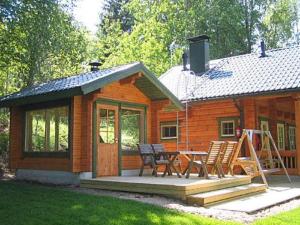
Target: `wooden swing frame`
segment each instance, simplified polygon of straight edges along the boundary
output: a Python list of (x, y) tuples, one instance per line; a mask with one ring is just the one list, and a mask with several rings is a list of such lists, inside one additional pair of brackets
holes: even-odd
[[(248, 176), (255, 177), (260, 176), (262, 179), (264, 184), (268, 187), (268, 183), (265, 174), (268, 174), (278, 172), (282, 169), (280, 168), (274, 168), (274, 160), (272, 154), (271, 146), (264, 148), (271, 142), (272, 147), (275, 151), (276, 155), (281, 166), (290, 183), (291, 183), (291, 179), (283, 162), (277, 147), (273, 138), (270, 131), (255, 130), (249, 129), (244, 129), (241, 137), (239, 140), (236, 152), (235, 157), (233, 157), (232, 162), (230, 167), (230, 171), (233, 171), (233, 166), (240, 166), (245, 171)], [(253, 143), (253, 135), (255, 134), (261, 135), (262, 143), (260, 151), (267, 151), (267, 159), (270, 163), (270, 168), (263, 169), (255, 150)], [(238, 158), (238, 155), (241, 150), (243, 144), (246, 139), (247, 141), (250, 152), (250, 159), (243, 157)], [(251, 170), (248, 169), (251, 168)]]

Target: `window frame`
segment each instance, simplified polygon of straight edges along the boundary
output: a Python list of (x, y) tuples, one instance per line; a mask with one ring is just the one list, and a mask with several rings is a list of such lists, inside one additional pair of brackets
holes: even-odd
[[(72, 123), (73, 119), (72, 118), (72, 114), (71, 99), (62, 99), (62, 100), (47, 102), (43, 102), (39, 104), (35, 104), (27, 105), (21, 107), (22, 113), (22, 157), (24, 158), (28, 157), (37, 158), (41, 157), (42, 158), (70, 158), (70, 157), (72, 150)], [(26, 151), (26, 140), (27, 136), (26, 131), (26, 114), (28, 111), (41, 110), (45, 110), (54, 108), (58, 108), (60, 107), (68, 107), (68, 150), (66, 151), (39, 152), (35, 151), (36, 152), (30, 151)]]
[[(176, 121), (167, 121), (165, 122), (161, 122), (160, 125), (160, 139), (163, 140), (177, 140), (179, 136), (179, 127)], [(164, 134), (163, 130), (164, 128), (168, 128), (166, 127), (176, 127), (176, 136), (168, 137), (163, 137), (163, 132)]]
[[(277, 144), (278, 150), (282, 151), (286, 150), (285, 147), (286, 142), (285, 137), (286, 139), (285, 134), (285, 124), (281, 122), (277, 122), (276, 126), (277, 130)], [(283, 143), (283, 147), (282, 149), (280, 145), (279, 147), (280, 140), (279, 142), (279, 129), (282, 128), (283, 130), (283, 137), (282, 141), (283, 139), (282, 145)]]
[[(146, 143), (146, 122), (148, 122), (144, 120), (146, 120), (146, 113), (147, 113), (145, 109), (138, 107), (127, 107), (126, 105), (124, 106), (121, 105), (120, 109), (119, 110), (120, 118), (122, 118), (122, 110), (125, 110), (138, 111), (141, 113), (140, 124), (139, 131), (140, 129), (139, 142), (140, 143)], [(120, 127), (120, 138), (119, 136), (120, 142), (120, 147), (122, 152), (124, 153), (138, 152), (138, 148), (130, 150), (126, 149), (122, 149), (122, 121), (119, 121)]]
[[(295, 151), (297, 147), (296, 144), (296, 126), (294, 125), (289, 125), (288, 128), (288, 136), (289, 150), (294, 151)], [(291, 135), (290, 130), (293, 129), (294, 131), (294, 144), (295, 148), (292, 148), (291, 141), (291, 137), (290, 133)]]

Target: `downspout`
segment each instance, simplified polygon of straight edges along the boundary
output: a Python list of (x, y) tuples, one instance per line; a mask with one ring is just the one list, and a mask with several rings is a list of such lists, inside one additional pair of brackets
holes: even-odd
[[(240, 115), (240, 127), (243, 132), (243, 129), (245, 129), (245, 123), (244, 110), (240, 103), (238, 102), (236, 98), (233, 98), (233, 101), (235, 106), (238, 110)], [(246, 156), (246, 152), (245, 147), (243, 147), (241, 148), (242, 156), (244, 157)]]

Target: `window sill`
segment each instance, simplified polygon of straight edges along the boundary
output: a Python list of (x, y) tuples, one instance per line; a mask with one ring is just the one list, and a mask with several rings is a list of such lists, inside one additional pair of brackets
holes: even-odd
[(177, 138), (168, 138), (164, 139), (160, 139), (161, 142), (176, 142), (177, 140)]
[(26, 157), (31, 158), (69, 158), (70, 154), (68, 150), (67, 152), (23, 152), (23, 158), (28, 158)]

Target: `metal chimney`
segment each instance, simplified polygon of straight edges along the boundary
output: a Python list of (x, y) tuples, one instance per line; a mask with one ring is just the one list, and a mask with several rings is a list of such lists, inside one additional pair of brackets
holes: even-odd
[(90, 62), (89, 64), (91, 67), (91, 71), (98, 71), (99, 70), (99, 66), (101, 66), (101, 63), (97, 61), (93, 61), (95, 62)]
[(259, 57), (266, 57), (267, 56), (265, 50), (266, 52), (266, 48), (264, 40), (262, 40), (260, 44), (261, 50), (261, 56)]
[(190, 70), (194, 71), (196, 74), (200, 74), (205, 72), (210, 69), (209, 68), (209, 37), (206, 35), (202, 35), (186, 39), (189, 41), (189, 48)]
[(183, 71), (187, 71), (188, 70), (187, 65), (188, 60), (188, 56), (186, 52), (185, 51), (182, 55), (183, 69)]

